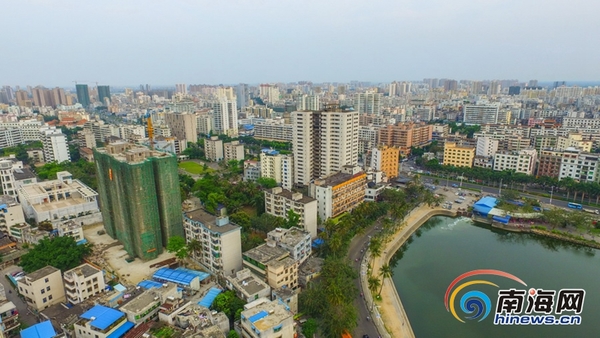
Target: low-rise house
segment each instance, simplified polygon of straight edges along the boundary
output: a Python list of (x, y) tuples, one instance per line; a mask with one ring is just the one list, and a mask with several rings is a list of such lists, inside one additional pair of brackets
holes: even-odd
[(87, 263), (83, 264), (66, 272), (63, 275), (64, 284), (65, 288), (67, 301), (72, 304), (77, 304), (82, 302), (87, 299), (104, 291), (106, 286), (104, 279), (103, 271)]
[(255, 306), (242, 311), (241, 316), (240, 324), (242, 331), (242, 337), (247, 338), (267, 338), (290, 337), (294, 337), (294, 325), (293, 314), (282, 304), (276, 301), (270, 302), (261, 302)]
[(61, 272), (61, 271), (51, 266), (47, 266), (45, 267), (25, 275), (22, 279), (18, 280), (17, 284), (19, 292), (24, 298), (27, 304), (34, 309), (40, 311), (49, 307), (55, 304), (65, 302), (65, 294)]
[(79, 319), (74, 325), (75, 337), (78, 338), (88, 338), (92, 337), (97, 338), (116, 338), (121, 337), (135, 325), (127, 320), (125, 313), (114, 309), (99, 305), (97, 305), (92, 308), (81, 315)]
[(239, 298), (247, 302), (250, 302), (263, 297), (268, 297), (271, 293), (271, 289), (269, 285), (255, 275), (248, 269), (242, 269), (241, 271), (237, 272), (235, 276), (228, 277), (226, 281), (227, 287), (235, 292)]

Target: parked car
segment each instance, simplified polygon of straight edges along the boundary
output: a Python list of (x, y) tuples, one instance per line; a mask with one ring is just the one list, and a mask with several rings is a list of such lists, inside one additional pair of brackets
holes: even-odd
[(451, 185), (453, 186), (451, 187), (457, 188), (458, 186), (459, 185), (455, 183)]

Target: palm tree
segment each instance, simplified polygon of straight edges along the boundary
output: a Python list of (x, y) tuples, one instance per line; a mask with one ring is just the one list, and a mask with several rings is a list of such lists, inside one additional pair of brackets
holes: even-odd
[(381, 286), (381, 282), (379, 278), (375, 276), (370, 276), (368, 279), (368, 287), (372, 294), (375, 294), (380, 287)]
[(376, 258), (380, 257), (382, 253), (382, 244), (381, 239), (377, 238), (373, 238), (370, 242), (369, 245), (369, 249), (371, 253), (371, 258), (373, 263), (374, 262)]
[(196, 239), (192, 239), (187, 245), (188, 250), (191, 252), (193, 257), (195, 258), (196, 256), (197, 251), (201, 250), (202, 248), (202, 244)]
[(382, 281), (380, 289), (378, 295), (380, 298), (384, 283), (384, 282), (386, 278), (391, 278), (393, 275), (393, 271), (389, 264), (385, 264), (380, 267), (380, 274), (382, 278)]

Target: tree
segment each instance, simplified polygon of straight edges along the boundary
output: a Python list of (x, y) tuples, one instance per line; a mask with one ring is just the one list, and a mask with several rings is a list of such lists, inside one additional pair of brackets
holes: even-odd
[(302, 325), (302, 332), (304, 336), (308, 338), (312, 338), (317, 331), (318, 327), (316, 319), (310, 318)]
[(381, 285), (382, 284), (379, 278), (375, 276), (369, 276), (368, 281), (368, 287), (372, 294), (375, 294)]
[(167, 251), (171, 253), (175, 253), (175, 255), (178, 259), (183, 260), (188, 257), (189, 252), (184, 238), (180, 236), (173, 236), (169, 238), (167, 246)]
[(265, 189), (269, 189), (272, 188), (277, 187), (277, 182), (274, 180), (276, 179), (265, 177), (259, 177), (256, 182)]
[(211, 308), (219, 312), (222, 312), (227, 315), (230, 320), (230, 326), (235, 321), (236, 317), (239, 317), (240, 310), (243, 310), (243, 306), (247, 303), (241, 299), (237, 297), (234, 291), (228, 290), (218, 295), (215, 299)]
[(197, 251), (202, 249), (202, 245), (198, 240), (194, 239), (187, 244), (187, 250), (193, 254), (195, 254)]
[(90, 244), (84, 244), (78, 245), (72, 237), (64, 236), (65, 237), (44, 238), (37, 244), (26, 254), (22, 256), (19, 264), (25, 272), (29, 273), (50, 265), (62, 271), (67, 271), (81, 264), (84, 257), (90, 254), (92, 250)]
[(227, 333), (227, 338), (239, 338), (239, 337), (238, 333), (234, 330), (230, 330), (228, 334)]
[(286, 221), (284, 225), (285, 228), (298, 227), (298, 226), (300, 222), (300, 215), (294, 212), (294, 210), (290, 209), (289, 209), (286, 216)]
[(47, 220), (45, 220), (38, 223), (38, 229), (46, 231), (51, 231), (54, 229), (51, 221)]
[(380, 267), (380, 274), (382, 278), (382, 281), (381, 286), (379, 290), (378, 296), (381, 296), (381, 293), (383, 288), (384, 282), (386, 278), (391, 278), (393, 275), (393, 271), (391, 267), (387, 264), (385, 264)]

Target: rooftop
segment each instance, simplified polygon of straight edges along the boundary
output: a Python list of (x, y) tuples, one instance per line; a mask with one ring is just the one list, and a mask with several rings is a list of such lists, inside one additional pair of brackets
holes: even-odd
[(89, 277), (101, 271), (87, 263), (85, 263), (64, 273), (65, 275), (70, 274), (74, 274), (81, 275), (85, 278)]
[(242, 271), (238, 272), (234, 278), (231, 278), (232, 284), (238, 289), (244, 290), (247, 295), (253, 295), (269, 287), (269, 285), (264, 282), (251, 273), (249, 269), (243, 269)]
[(274, 259), (268, 262), (269, 267), (275, 269), (288, 267), (293, 265), (297, 262), (296, 261), (290, 257), (286, 257), (282, 259)]
[(334, 187), (348, 181), (353, 178), (366, 175), (363, 171), (354, 175), (340, 172), (339, 173), (333, 174), (323, 179), (319, 180), (315, 180), (315, 184), (318, 186), (325, 187), (329, 186)]
[(98, 153), (107, 154), (119, 161), (127, 163), (140, 163), (149, 158), (162, 158), (175, 156), (170, 153), (152, 150), (147, 147), (120, 140), (115, 140), (114, 142), (110, 142), (105, 148), (95, 148)]
[(222, 331), (220, 327), (216, 325), (211, 326), (203, 329), (199, 332), (201, 337), (206, 338), (226, 338), (226, 336)]
[(29, 169), (27, 168), (22, 168), (20, 169), (14, 169), (13, 172), (16, 182), (17, 181), (34, 178), (37, 176)]
[(8, 195), (0, 195), (0, 205), (4, 204), (8, 206), (10, 206), (17, 205), (18, 203), (15, 197)]
[(119, 308), (123, 311), (127, 311), (135, 314), (140, 312), (147, 308), (149, 305), (159, 301), (158, 296), (151, 290), (146, 290), (141, 294), (136, 297), (131, 301)]
[(324, 261), (324, 259), (316, 257), (311, 256), (299, 266), (299, 274), (309, 275), (312, 274), (320, 272), (322, 268)]
[(78, 304), (72, 305), (69, 309), (64, 305), (59, 303), (51, 306), (41, 312), (41, 315), (46, 318), (51, 320), (56, 328), (60, 328), (62, 324), (63, 325), (70, 325), (76, 322), (79, 318), (85, 311), (85, 309), (82, 304)]
[(21, 331), (21, 338), (51, 338), (56, 336), (56, 333), (50, 321), (45, 321), (40, 323), (39, 323)]
[(267, 190), (267, 192), (280, 196), (289, 200), (294, 200), (294, 196), (301, 197), (300, 199), (296, 199), (295, 201), (303, 204), (306, 204), (317, 200), (315, 199), (310, 197), (302, 194), (300, 193), (295, 193), (289, 190), (284, 189), (280, 188), (274, 188)]
[(292, 313), (288, 311), (285, 307), (277, 302), (266, 302), (268, 303), (263, 303), (242, 312), (242, 316), (248, 319), (249, 322), (260, 331), (263, 332), (280, 324), (285, 320), (292, 317)]
[(301, 229), (297, 227), (293, 227), (289, 229), (276, 228), (268, 233), (268, 237), (273, 239), (278, 242), (292, 248), (296, 246), (300, 243), (304, 241), (310, 242), (310, 233)]
[(219, 226), (217, 224), (217, 216), (212, 215), (202, 209), (199, 209), (185, 213), (185, 217), (189, 218), (190, 220), (197, 221), (201, 223), (208, 229), (211, 231), (216, 232), (223, 234), (231, 231), (241, 229), (240, 227), (232, 223), (227, 220), (227, 224)]
[(52, 266), (47, 266), (40, 269), (30, 273), (25, 276), (32, 282), (34, 282), (49, 275), (53, 273), (58, 272), (60, 273), (60, 270)]
[(244, 252), (243, 255), (256, 261), (260, 263), (265, 264), (273, 259), (280, 259), (288, 255), (287, 251), (279, 247), (274, 246), (270, 246), (266, 244), (262, 244), (262, 245)]
[(103, 330), (107, 328), (119, 319), (126, 315), (122, 312), (108, 307), (97, 305), (92, 308), (81, 315), (80, 317), (84, 319), (91, 320), (90, 325), (101, 330)]

